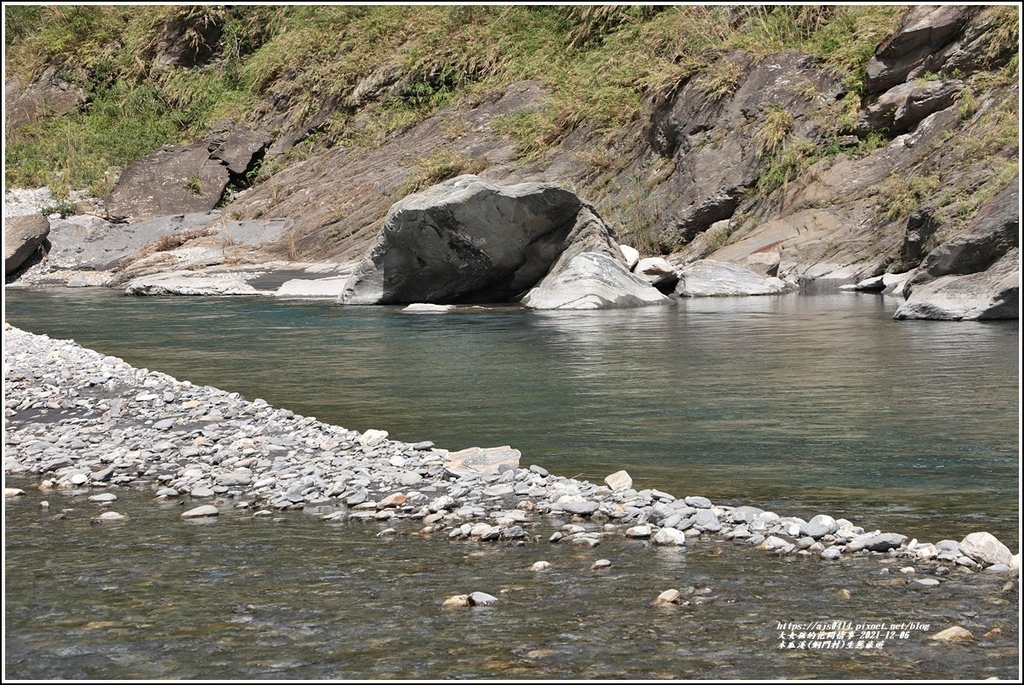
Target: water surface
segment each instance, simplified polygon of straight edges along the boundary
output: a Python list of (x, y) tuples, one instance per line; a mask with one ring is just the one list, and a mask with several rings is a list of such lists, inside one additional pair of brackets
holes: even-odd
[(397, 307), (339, 307), (323, 301), (283, 301), (270, 298), (131, 298), (108, 292), (63, 290), (43, 293), (7, 292), (6, 319), (27, 330), (64, 338), (178, 378), (230, 390), (352, 429), (381, 428), (403, 441), (430, 440), (447, 449), (510, 444), (523, 452), (523, 465), (540, 464), (554, 473), (601, 482), (607, 474), (626, 468), (639, 488), (654, 487), (681, 496), (699, 493), (716, 501), (755, 504), (806, 518), (821, 512), (927, 539), (956, 538), (984, 528), (1016, 548), (1019, 523), (1019, 330), (1016, 322), (893, 321), (894, 299), (850, 294), (681, 300), (677, 307), (594, 312), (532, 312), (511, 306), (438, 315), (406, 315)]

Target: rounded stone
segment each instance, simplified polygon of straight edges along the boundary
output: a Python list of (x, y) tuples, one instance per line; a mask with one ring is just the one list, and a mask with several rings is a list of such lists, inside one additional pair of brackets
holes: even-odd
[(108, 511), (93, 519), (92, 520), (93, 523), (117, 523), (127, 521), (127, 516), (124, 515), (117, 512)]
[(219, 516), (219, 511), (217, 507), (213, 505), (201, 505), (183, 513), (180, 516), (181, 519), (192, 519)]
[(469, 600), (472, 606), (485, 606), (492, 605), (498, 602), (497, 598), (489, 594), (482, 592), (476, 591), (469, 594)]

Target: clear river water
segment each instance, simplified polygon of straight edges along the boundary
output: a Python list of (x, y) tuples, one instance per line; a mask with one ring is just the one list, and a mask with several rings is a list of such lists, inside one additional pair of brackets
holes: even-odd
[[(931, 542), (985, 530), (1018, 552), (1020, 511), (1019, 323), (894, 321), (895, 300), (849, 293), (684, 300), (674, 307), (596, 312), (533, 312), (514, 307), (473, 308), (440, 315), (406, 314), (396, 307), (338, 307), (326, 302), (246, 298), (132, 298), (104, 291), (5, 292), (5, 320), (28, 331), (68, 339), (142, 367), (238, 393), (354, 430), (383, 429), (403, 442), (430, 440), (447, 449), (508, 444), (523, 451), (522, 463), (597, 482), (616, 470), (627, 469), (637, 489), (656, 488), (679, 496), (702, 495), (722, 504), (748, 504), (807, 519), (820, 512)], [(8, 678), (353, 679), (425, 678), (1015, 678), (1018, 674), (1019, 600), (1015, 584), (993, 574), (952, 575), (935, 591), (910, 590), (898, 560), (863, 557), (830, 564), (813, 558), (779, 558), (733, 543), (706, 541), (672, 552), (620, 539), (586, 551), (538, 542), (516, 547), (399, 536), (379, 539), (382, 523), (325, 524), (307, 513), (287, 512), (268, 522), (234, 511), (209, 525), (181, 524), (177, 504), (155, 503), (145, 490), (118, 493), (133, 520), (122, 527), (89, 526), (95, 507), (79, 492), (47, 493), (51, 509), (41, 510), (33, 483), (8, 480), (31, 494), (5, 503), (5, 671)], [(815, 621), (911, 625), (880, 647), (782, 649), (778, 624)], [(476, 589), (501, 597), (499, 605), (455, 611), (439, 609), (444, 598)], [(951, 648), (928, 640), (927, 633), (956, 624), (969, 628), (977, 639)], [(685, 591), (689, 605), (655, 609), (649, 602), (668, 587)], [(536, 531), (543, 541), (563, 522), (551, 520)], [(546, 573), (528, 571), (541, 558), (553, 563)], [(603, 572), (589, 567), (602, 556), (614, 562)], [(50, 518), (67, 507), (68, 519)]]

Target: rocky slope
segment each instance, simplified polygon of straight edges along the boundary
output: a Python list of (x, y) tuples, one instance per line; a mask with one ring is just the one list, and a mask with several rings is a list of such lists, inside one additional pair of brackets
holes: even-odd
[[(843, 78), (806, 54), (791, 50), (760, 59), (739, 49), (706, 56), (713, 64), (651, 102), (642, 118), (609, 134), (583, 121), (539, 152), (523, 157), (503, 123), (542, 110), (552, 95), (539, 81), (520, 81), (476, 100), (459, 102), (386, 139), (375, 150), (338, 145), (288, 165), (263, 182), (235, 193), (228, 187), (320, 127), (323, 111), (287, 128), (223, 126), (193, 145), (166, 148), (126, 170), (100, 213), (108, 223), (91, 231), (119, 236), (129, 230), (109, 221), (130, 218), (136, 226), (159, 215), (195, 213), (204, 229), (187, 236), (172, 228), (155, 236), (181, 236), (157, 249), (124, 248), (104, 285), (124, 285), (128, 277), (178, 269), (246, 267), (276, 259), (272, 268), (297, 268), (295, 261), (329, 263), (328, 274), (346, 273), (371, 249), (390, 207), (411, 192), (467, 172), (498, 185), (541, 181), (574, 190), (627, 242), (647, 255), (663, 255), (678, 273), (699, 259), (726, 262), (806, 288), (851, 285), (891, 273), (887, 289), (907, 299), (896, 317), (954, 319), (1017, 318), (1019, 270), (1019, 35), (1006, 40), (1006, 8), (974, 6), (917, 6), (908, 9), (898, 28), (878, 45), (864, 72), (865, 93), (854, 92)], [(20, 283), (65, 282), (76, 264), (64, 262), (60, 276), (44, 261), (14, 274)], [(20, 92), (18, 112), (31, 110), (23, 96), (52, 86), (66, 103), (68, 88), (47, 71)], [(54, 221), (49, 236), (51, 255), (58, 246), (61, 224)], [(373, 78), (367, 76), (352, 93), (372, 91)]]

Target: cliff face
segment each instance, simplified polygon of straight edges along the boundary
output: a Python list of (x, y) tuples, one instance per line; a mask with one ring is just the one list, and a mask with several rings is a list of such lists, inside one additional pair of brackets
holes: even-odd
[[(196, 168), (223, 167), (225, 139), (247, 140), (244, 157), (232, 171), (237, 180), (270, 161), (282, 168), (252, 187), (221, 195), (221, 214), (236, 221), (284, 219), (284, 235), (271, 252), (312, 260), (352, 262), (370, 247), (390, 206), (409, 193), (466, 172), (503, 184), (536, 181), (562, 184), (593, 204), (624, 241), (649, 254), (664, 254), (675, 267), (703, 258), (736, 263), (807, 286), (845, 285), (884, 274), (905, 274), (902, 295), (913, 297), (914, 290), (941, 277), (977, 276), (999, 264), (996, 316), (1016, 318), (1016, 258), (1019, 224), (1019, 50), (1015, 7), (919, 6), (907, 9), (898, 27), (881, 40), (862, 72), (860, 88), (818, 59), (793, 49), (761, 57), (741, 48), (707, 53), (702, 70), (649, 97), (640, 115), (610, 131), (583, 118), (527, 155), (509, 135), (509, 122), (525, 120), (550, 106), (552, 87), (536, 79), (518, 81), (444, 108), (370, 147), (342, 144), (312, 151), (301, 162), (284, 152), (318, 131), (343, 102), (336, 98), (283, 127), (271, 108), (243, 130), (222, 132), (186, 148)], [(403, 74), (382, 69), (356, 83), (348, 100), (369, 102), (402, 85)], [(912, 308), (932, 318), (980, 318), (977, 311), (924, 307)], [(126, 174), (108, 199), (119, 198), (119, 215), (132, 216), (120, 198), (151, 197), (144, 187), (125, 194)], [(940, 256), (967, 242), (977, 258), (942, 262)], [(59, 81), (48, 70), (37, 85), (17, 90), (20, 95)], [(231, 185), (226, 170), (218, 189)], [(160, 54), (173, 52), (171, 40)]]

